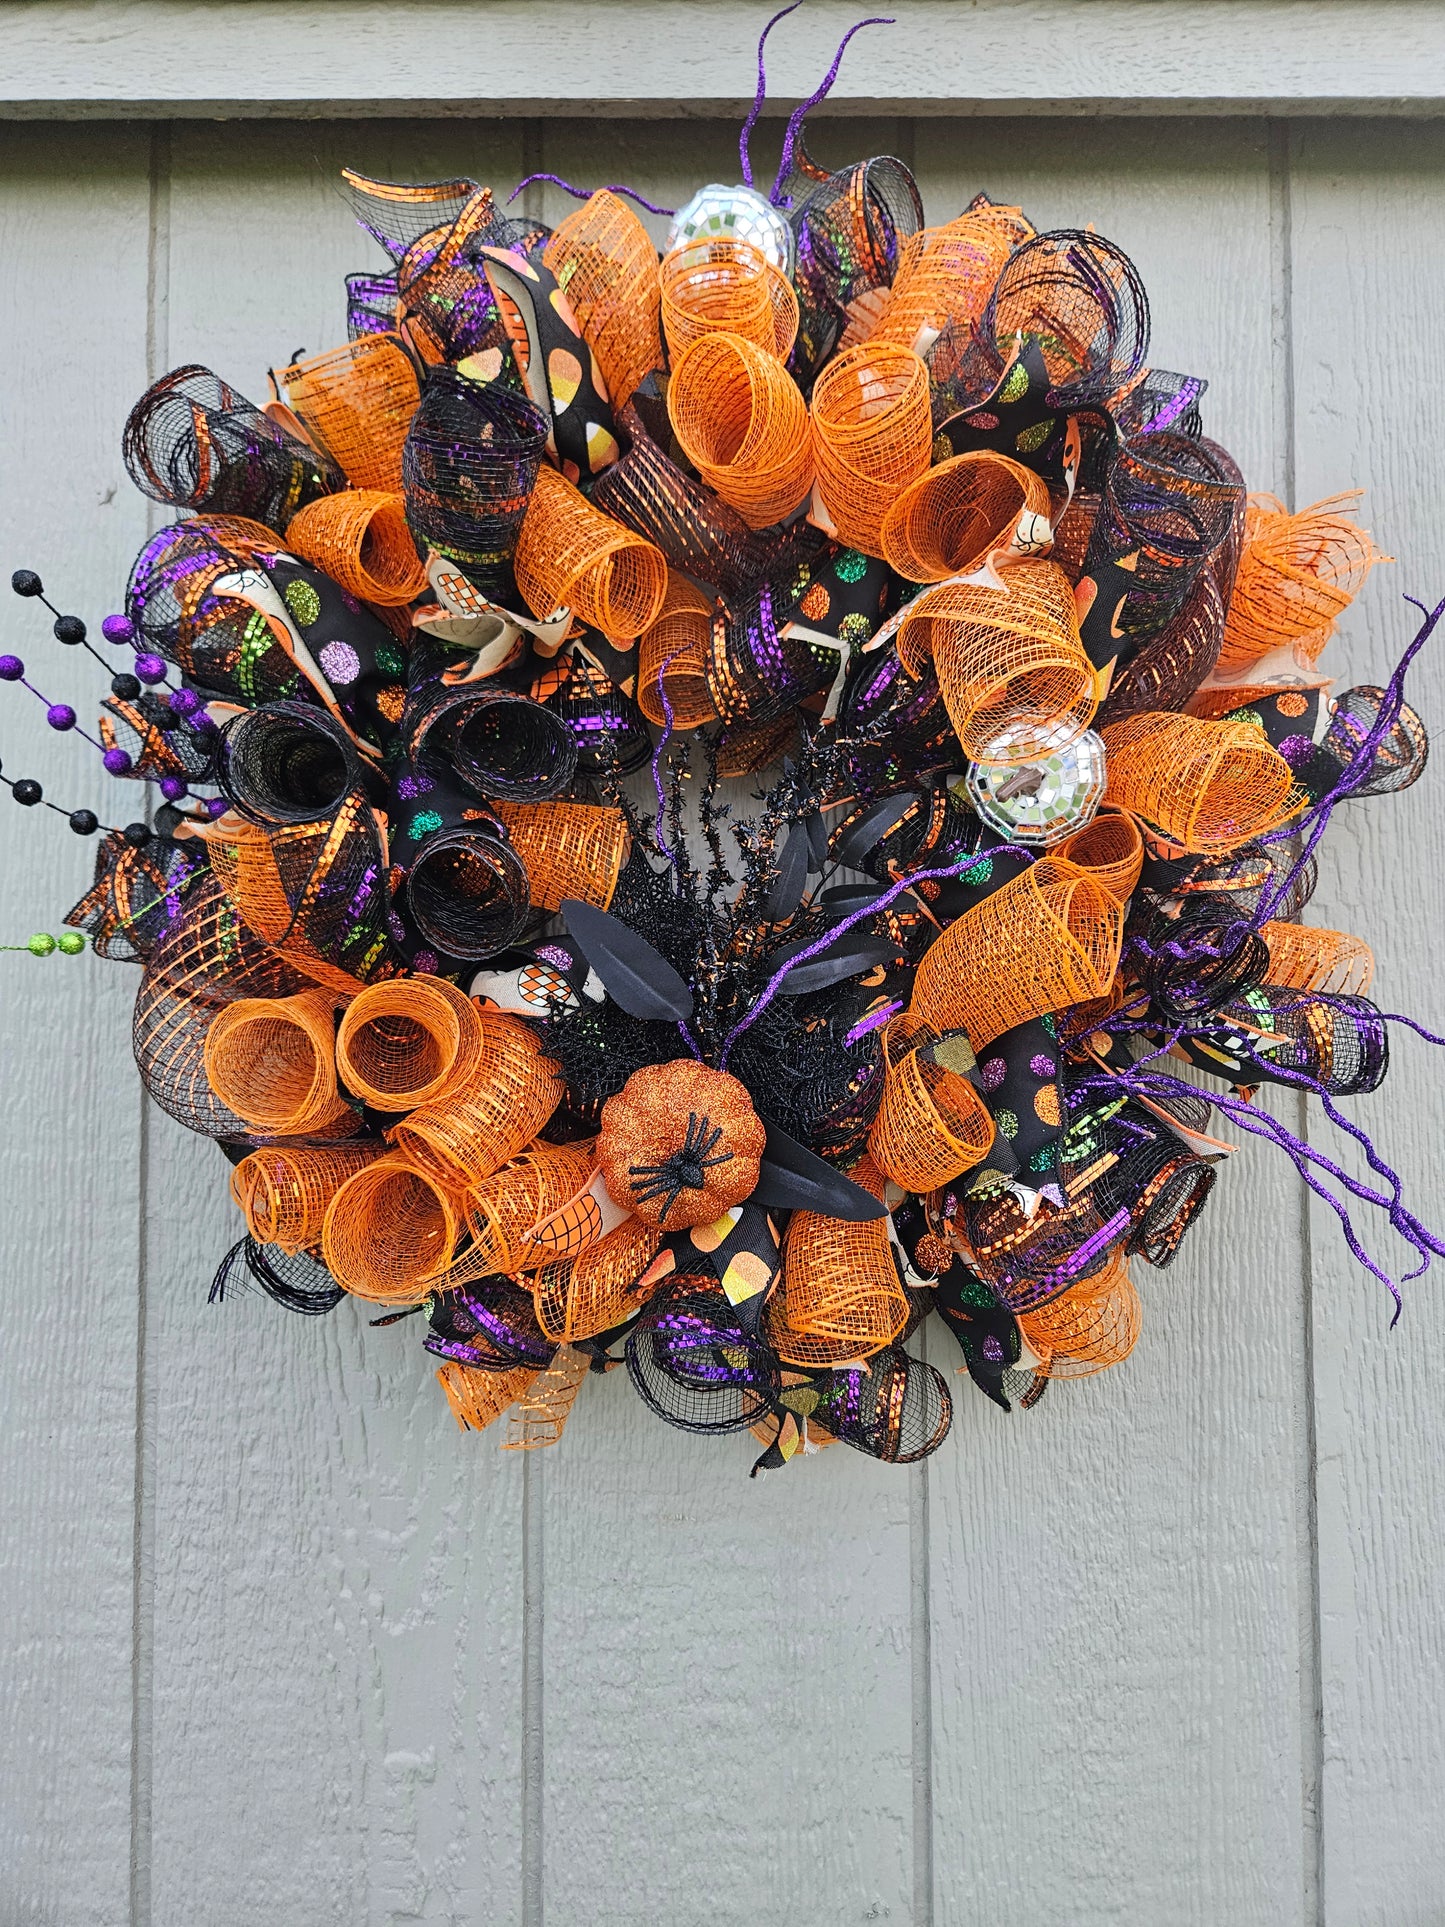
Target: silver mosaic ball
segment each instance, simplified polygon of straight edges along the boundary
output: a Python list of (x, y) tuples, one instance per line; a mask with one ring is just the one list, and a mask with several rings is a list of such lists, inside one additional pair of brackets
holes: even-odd
[(1096, 732), (1084, 729), (1029, 762), (978, 762), (970, 765), (965, 780), (967, 796), (978, 816), (992, 829), (1018, 844), (1047, 848), (1093, 819), (1104, 794), (1107, 780), (1105, 744)]
[(694, 239), (730, 238), (750, 242), (786, 275), (791, 276), (795, 263), (794, 235), (784, 215), (758, 192), (745, 186), (713, 183), (703, 186), (677, 211), (667, 238), (666, 252)]

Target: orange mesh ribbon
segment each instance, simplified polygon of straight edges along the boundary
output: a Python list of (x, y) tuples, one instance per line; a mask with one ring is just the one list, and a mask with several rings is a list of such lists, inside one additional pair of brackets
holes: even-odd
[(586, 1353), (564, 1345), (557, 1350), (548, 1366), (536, 1375), (521, 1398), (516, 1402), (509, 1416), (507, 1434), (500, 1444), (503, 1450), (532, 1450), (559, 1442), (581, 1386), (591, 1367)]
[(518, 1018), (490, 1010), (478, 1012), (483, 1034), (481, 1053), (473, 1080), (440, 1102), (418, 1108), (389, 1132), (393, 1142), (415, 1168), (449, 1188), (462, 1190), (475, 1186), (520, 1153), (534, 1139), (550, 1117), (562, 1095), (562, 1081), (531, 1030)]
[(784, 361), (791, 352), (799, 324), (798, 299), (791, 283), (756, 246), (740, 239), (691, 240), (664, 257), (660, 270), (661, 317), (670, 357), (674, 365), (686, 348), (705, 334), (723, 332), (743, 338)]
[(914, 582), (941, 582), (952, 575), (973, 573), (995, 552), (1013, 547), (1046, 544), (1049, 538), (1050, 496), (1041, 477), (1012, 459), (986, 450), (953, 456), (931, 468), (897, 496), (882, 523), (880, 552), (897, 573)]
[(234, 1201), (244, 1213), (251, 1236), (259, 1242), (276, 1245), (289, 1254), (316, 1248), (328, 1207), (343, 1183), (381, 1154), (382, 1147), (373, 1142), (322, 1147), (277, 1145), (254, 1151), (233, 1169), (230, 1189)]
[(677, 358), (668, 390), (668, 410), (677, 439), (707, 485), (756, 529), (769, 527), (795, 510), (805, 499), (814, 476), (808, 411), (796, 384), (780, 360), (738, 335), (717, 332), (696, 340)]
[(971, 582), (944, 582), (924, 592), (910, 605), (897, 633), (897, 653), (910, 674), (918, 675), (924, 659), (931, 655), (947, 711), (966, 755), (972, 760), (1008, 763), (1029, 761), (1051, 748), (1061, 727), (1085, 728), (1097, 708), (1094, 671), (1081, 644), (1072, 588), (1062, 570), (1047, 560), (1018, 561), (1000, 574), (997, 588)]
[(213, 1092), (255, 1130), (285, 1136), (302, 1136), (349, 1120), (359, 1130), (360, 1122), (337, 1087), (334, 1056), (334, 1014), (339, 1000), (333, 992), (318, 988), (280, 999), (242, 999), (218, 1013), (206, 1035), (205, 1071)]
[(660, 727), (667, 721), (660, 691), (665, 690), (674, 728), (687, 731), (718, 717), (705, 679), (714, 610), (714, 602), (682, 574), (670, 570), (666, 597), (659, 617), (640, 637), (636, 699), (646, 718)]
[(1144, 856), (1143, 840), (1136, 821), (1125, 811), (1105, 806), (1088, 824), (1071, 832), (1055, 846), (1052, 853), (1087, 871), (1101, 887), (1121, 903), (1127, 903), (1139, 880)]
[(313, 441), (339, 465), (355, 488), (402, 493), (402, 447), (420, 396), (414, 366), (395, 337), (369, 334), (338, 348), (287, 367), (278, 378), (289, 405)]
[(1216, 673), (1237, 672), (1281, 646), (1292, 645), (1312, 663), (1332, 634), (1339, 615), (1355, 596), (1376, 562), (1390, 559), (1376, 551), (1368, 534), (1351, 519), (1357, 494), (1330, 497), (1293, 515), (1273, 495), (1250, 496), (1246, 513), (1244, 541), (1229, 605)]
[(436, 1376), (459, 1427), (464, 1430), (483, 1431), (525, 1394), (537, 1374), (533, 1367), (526, 1366), (505, 1372), (493, 1372), (469, 1367), (457, 1362), (448, 1362), (437, 1371)]
[(345, 1088), (364, 1102), (380, 1111), (401, 1112), (440, 1100), (473, 1077), (482, 1049), (482, 1028), (477, 1005), (456, 985), (434, 976), (409, 976), (374, 985), (359, 993), (345, 1011), (336, 1038), (336, 1065)]
[(339, 1187), (327, 1211), (321, 1233), (324, 1262), (338, 1284), (358, 1297), (381, 1303), (415, 1303), (427, 1294), (427, 1282), (447, 1269), (460, 1231), (460, 1209), (455, 1194), (410, 1166), (400, 1155), (390, 1153), (365, 1166)]
[(1364, 995), (1368, 990), (1374, 975), (1374, 956), (1368, 943), (1349, 933), (1273, 920), (1265, 922), (1261, 931), (1269, 951), (1268, 983), (1303, 991)]
[(548, 1339), (573, 1343), (613, 1329), (626, 1319), (638, 1303), (637, 1287), (661, 1245), (662, 1231), (633, 1217), (589, 1246), (570, 1262), (553, 1262), (540, 1269), (532, 1283), (538, 1323)]
[(637, 215), (618, 196), (602, 188), (563, 221), (548, 239), (542, 259), (567, 297), (584, 338), (595, 356), (611, 399), (621, 406), (649, 372), (661, 366), (659, 266), (656, 249)]
[(901, 240), (889, 299), (868, 340), (895, 343), (923, 355), (948, 325), (964, 333), (980, 318), (999, 273), (1015, 245), (1032, 231), (1016, 210), (991, 208), (966, 212), (944, 226), (923, 229)]
[(385, 607), (407, 604), (426, 591), (427, 577), (407, 524), (403, 497), (378, 490), (359, 489), (319, 499), (301, 510), (288, 524), (285, 538), (288, 549), (319, 568), (356, 597)]
[(817, 496), (840, 542), (869, 554), (882, 556), (881, 531), (889, 507), (928, 467), (933, 443), (928, 371), (912, 349), (869, 341), (834, 358), (825, 366), (814, 387), (811, 406)]
[(1287, 822), (1301, 805), (1289, 765), (1255, 724), (1198, 718), (1174, 712), (1144, 712), (1107, 726), (1102, 732), (1108, 759), (1108, 800), (1138, 816), (1146, 827), (1183, 851), (1201, 854), (1224, 853)]
[(539, 1143), (474, 1187), (465, 1197), (465, 1222), (472, 1241), (447, 1273), (448, 1285), (471, 1282), (498, 1274), (510, 1275), (552, 1263), (556, 1254), (552, 1248), (534, 1243), (527, 1234), (564, 1205), (586, 1183), (595, 1163), (593, 1144), (556, 1147)]
[[(784, 1236), (782, 1280), (764, 1309), (768, 1338), (786, 1364), (824, 1368), (871, 1356), (898, 1337), (907, 1324), (911, 1311), (894, 1257), (886, 1218), (851, 1223), (802, 1210), (794, 1212)], [(882, 1175), (865, 1159), (849, 1175), (881, 1197)]]
[(1135, 1347), (1141, 1327), (1141, 1305), (1121, 1249), (1100, 1273), (1076, 1285), (1041, 1309), (1018, 1314), (1018, 1324), (1025, 1343), (1037, 1358), (1036, 1372), (1045, 1377), (1081, 1377), (1095, 1374), (1125, 1359)]
[(909, 1022), (927, 1025), (939, 1035), (964, 1028), (975, 1053), (1023, 1021), (1106, 996), (1114, 977), (1122, 944), (1124, 907), (1086, 871), (1053, 855), (1040, 859), (948, 926), (927, 950), (916, 972)]
[(565, 897), (577, 898), (605, 909), (611, 901), (629, 845), (629, 835), (622, 811), (609, 807), (567, 802), (517, 804), (498, 801), (493, 806), (526, 868), (532, 905), (556, 913)]
[(887, 1027), (882, 1041), (886, 1068), (881, 1101), (868, 1137), (869, 1155), (884, 1174), (909, 1191), (925, 1194), (956, 1178), (982, 1160), (994, 1138), (994, 1124), (987, 1106), (963, 1073), (974, 1067), (974, 1054), (965, 1039), (936, 1040), (931, 1033), (911, 1031), (905, 1019), (895, 1018)]
[(662, 607), (667, 585), (667, 566), (658, 548), (592, 507), (570, 482), (544, 463), (538, 474), (515, 551), (514, 564), (518, 587), (533, 613), (544, 619), (565, 605), (614, 642), (634, 639), (655, 620)]

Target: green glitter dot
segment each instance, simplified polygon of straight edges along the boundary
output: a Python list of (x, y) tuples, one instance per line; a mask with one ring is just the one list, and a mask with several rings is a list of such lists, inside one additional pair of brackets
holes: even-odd
[(1051, 1144), (1040, 1148), (1029, 1158), (1029, 1169), (1041, 1173), (1052, 1169), (1054, 1154), (1054, 1148)]
[(994, 866), (992, 857), (983, 857), (977, 859), (959, 871), (959, 880), (966, 884), (977, 887), (987, 884), (992, 878)]
[(437, 812), (430, 810), (418, 811), (413, 817), (409, 827), (409, 836), (415, 840), (442, 828), (443, 818)]
[(388, 643), (380, 645), (376, 648), (374, 658), (377, 669), (385, 675), (400, 677), (404, 675), (407, 665), (407, 660), (404, 652), (393, 644)]
[(867, 572), (868, 558), (857, 551), (847, 550), (838, 557), (834, 566), (837, 577), (845, 583), (852, 584), (860, 580)]
[(1000, 1134), (1007, 1140), (1012, 1140), (1018, 1135), (1019, 1123), (1017, 1116), (1010, 1110), (1001, 1107), (994, 1115), (994, 1120)]
[(1040, 1018), (1041, 1028), (1052, 1038), (1057, 1039), (1058, 1033), (1057, 1022), (1053, 1014), (1047, 1013)]
[(868, 641), (872, 633), (873, 626), (865, 615), (855, 612), (844, 617), (839, 625), (839, 638), (849, 644), (860, 645)]
[(298, 579), (288, 583), (283, 592), (283, 597), (289, 611), (301, 627), (308, 627), (317, 621), (321, 613), (321, 601), (317, 592), (308, 582)]

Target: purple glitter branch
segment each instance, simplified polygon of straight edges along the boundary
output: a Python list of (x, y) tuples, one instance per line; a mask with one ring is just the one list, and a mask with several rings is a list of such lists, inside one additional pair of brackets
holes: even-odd
[(655, 837), (659, 848), (672, 866), (674, 877), (680, 888), (681, 880), (681, 865), (679, 856), (668, 843), (663, 832), (666, 801), (660, 770), (661, 759), (673, 732), (673, 710), (665, 691), (664, 682), (666, 671), (681, 652), (676, 651), (659, 665), (657, 676), (658, 695), (664, 713), (665, 725), (652, 757), (651, 772), (658, 809)]
[(753, 105), (740, 132), (739, 149), (743, 183), (750, 188), (754, 188), (754, 178), (750, 156), (750, 139), (766, 99), (765, 45), (772, 28), (801, 5), (803, 0), (792, 0), (791, 4), (783, 8), (767, 22), (759, 39), (757, 51), (758, 79)]
[(626, 185), (610, 184), (599, 190), (581, 189), (552, 173), (538, 172), (525, 177), (507, 198), (508, 207), (528, 185), (538, 181), (544, 181), (557, 186), (573, 198), (584, 201), (589, 200), (594, 192), (603, 191), (630, 198), (651, 213), (669, 217), (675, 214), (676, 209), (663, 207), (652, 203)]
[(774, 205), (791, 205), (782, 198), (783, 188), (792, 171), (795, 146), (808, 113), (826, 98), (838, 77), (845, 52), (853, 36), (867, 26), (896, 24), (894, 17), (871, 17), (855, 23), (843, 37), (830, 68), (819, 88), (795, 109), (788, 120), (779, 168), (769, 198)]

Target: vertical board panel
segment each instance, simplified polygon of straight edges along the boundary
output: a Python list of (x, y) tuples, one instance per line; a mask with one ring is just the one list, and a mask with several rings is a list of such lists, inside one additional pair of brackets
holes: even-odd
[[(1299, 1652), (1303, 1406), (1300, 1207), (1290, 1174), (1248, 1148), (1226, 1168), (1194, 1239), (1169, 1273), (1134, 1262), (1146, 1323), (1134, 1357), (1101, 1378), (1052, 1386), (1040, 1408), (1006, 1418), (962, 1380), (955, 1434), (930, 1463), (936, 1918), (940, 1927), (1006, 1922), (1051, 1927), (1098, 1921), (1284, 1924), (1304, 1919)], [(1152, 300), (1154, 364), (1208, 376), (1205, 421), (1259, 487), (1275, 476), (1270, 202), (1264, 130), (1243, 125), (918, 123), (915, 162), (932, 218), (948, 217), (979, 189), (1022, 205), (1040, 227), (1094, 225), (1135, 259)], [(943, 1332), (929, 1338), (935, 1363), (957, 1366), (956, 1347)]]
[[(1440, 1426), (1439, 1367), (1445, 1336), (1438, 1272), (1404, 1286), (1405, 1314), (1392, 1334), (1386, 1294), (1348, 1258), (1332, 1218), (1321, 1209), (1313, 1226), (1324, 1745), (1324, 1917), (1332, 1927), (1413, 1927), (1439, 1919), (1445, 1890), (1445, 1693), (1440, 1672), (1445, 1640), (1441, 1542), (1445, 1523), (1445, 1439)], [(1298, 130), (1292, 174), (1298, 507), (1354, 484), (1367, 489), (1361, 520), (1400, 562), (1376, 570), (1322, 660), (1342, 686), (1385, 679), (1420, 620), (1405, 593), (1432, 604), (1445, 595), (1445, 548), (1440, 535), (1440, 452), (1445, 371), (1437, 313), (1445, 266), (1445, 129), (1314, 125)], [(1409, 793), (1349, 804), (1330, 827), (1311, 921), (1364, 934), (1377, 950), (1376, 1001), (1445, 1030), (1440, 954), (1445, 925), (1440, 896), (1442, 774), (1436, 761)], [(1405, 1179), (1407, 1200), (1440, 1231), (1445, 1178), (1440, 1129), (1441, 1054), (1397, 1028), (1384, 1091), (1343, 1105)], [(1421, 655), (1408, 691), (1439, 747), (1445, 716), (1444, 638), (1437, 635)], [(1406, 1269), (1406, 1248), (1365, 1221), (1366, 1240), (1389, 1271)], [(1322, 1119), (1315, 1135), (1334, 1153), (1342, 1140)]]
[[(841, 1922), (910, 1918), (913, 1886), (908, 1475), (840, 1448), (750, 1483), (747, 1471), (760, 1449), (751, 1438), (691, 1439), (653, 1417), (619, 1372), (585, 1386), (570, 1433), (539, 1469), (544, 1500), (544, 1701), (543, 1918), (606, 1927), (665, 1917), (672, 1927), (750, 1927), (757, 1921)], [(546, 123), (531, 163), (583, 186), (622, 180), (661, 206), (677, 204), (705, 181), (738, 178), (736, 128), (715, 123), (598, 124)], [(825, 154), (895, 149), (898, 123), (866, 121), (828, 130)], [(766, 193), (781, 136), (776, 122), (757, 141), (756, 172)], [(549, 188), (544, 217), (554, 222), (573, 204)], [(667, 221), (645, 216), (660, 242)]]
[[(516, 1920), (520, 1906), (520, 1466), (456, 1432), (413, 1324), (370, 1331), (364, 1307), (348, 1301), (326, 1321), (295, 1318), (258, 1295), (208, 1307), (205, 1294), (218, 1257), (239, 1231), (219, 1153), (157, 1118), (150, 1196), (155, 1461), (152, 1506), (155, 1550), (152, 1919), (160, 1927), (206, 1919), (237, 1927), (307, 1922)], [(267, 365), (345, 340), (343, 272), (382, 258), (336, 192), (337, 169), (348, 162), (389, 177), (430, 179), (456, 171), (516, 175), (518, 135), (484, 128), (406, 130), (355, 124), (343, 127), (177, 127), (170, 184), (169, 365), (200, 358), (263, 400)]]
[[(109, 1927), (129, 1910), (139, 1104), (127, 1041), (134, 971), (87, 956), (0, 956), (0, 1058), (4, 1071), (0, 1382), (6, 1469), (0, 1499), (0, 1918)], [(5, 128), (0, 140), (0, 337), (6, 345), (0, 401), (0, 561), (4, 649), (24, 657), (35, 685), (91, 725), (107, 679), (92, 657), (54, 641), (44, 606), (14, 600), (7, 584), (17, 565), (36, 569), (58, 609), (83, 614), (100, 649), (99, 620), (111, 608), (146, 519), (119, 463), (117, 397), (145, 383), (150, 148), (146, 130)], [(3, 793), (4, 944), (61, 928), (60, 918), (90, 884), (95, 849), (46, 808), (18, 809)], [(0, 748), (7, 777), (34, 776), (65, 808), (92, 807), (109, 824), (139, 815), (143, 793), (107, 777), (89, 746), (49, 731), (39, 704), (19, 685), (0, 689)]]

